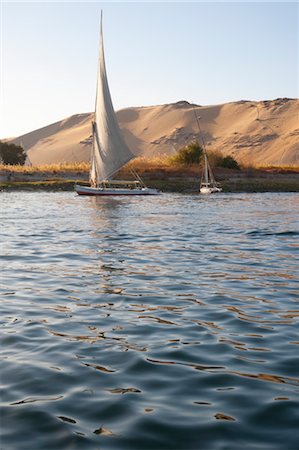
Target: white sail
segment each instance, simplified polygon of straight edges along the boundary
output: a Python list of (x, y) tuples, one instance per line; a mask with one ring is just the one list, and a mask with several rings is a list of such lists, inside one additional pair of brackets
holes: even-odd
[(93, 124), (93, 154), (91, 164), (91, 179), (96, 175), (98, 183), (108, 179), (124, 165), (134, 156), (127, 146), (121, 133), (111, 99), (106, 73), (103, 44), (102, 19), (102, 14), (101, 17), (100, 45), (99, 52), (99, 69), (97, 85), (95, 115), (95, 121)]

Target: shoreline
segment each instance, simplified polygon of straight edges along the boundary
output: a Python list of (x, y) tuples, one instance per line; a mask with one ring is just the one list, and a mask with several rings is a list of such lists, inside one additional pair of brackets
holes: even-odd
[[(266, 170), (250, 169), (244, 169), (238, 170), (218, 168), (214, 170), (216, 180), (220, 182), (224, 192), (299, 192), (299, 170), (268, 169)], [(15, 170), (8, 166), (7, 168), (0, 170), (0, 191), (4, 192), (15, 191), (74, 191), (74, 184), (88, 185), (88, 170), (75, 170), (71, 169), (57, 170)], [(158, 189), (164, 192), (191, 193), (196, 193), (199, 191), (200, 179), (200, 172), (198, 166), (195, 165), (191, 166), (140, 166), (135, 169), (148, 187)], [(133, 179), (129, 168), (123, 168), (117, 175), (117, 179)]]
[[(299, 192), (299, 176), (290, 178), (280, 179), (250, 178), (243, 178), (231, 180), (225, 180), (221, 181), (222, 188), (224, 193), (234, 193), (242, 192), (246, 193), (263, 192)], [(23, 191), (27, 191), (31, 192), (36, 191), (74, 191), (74, 187), (76, 183), (88, 186), (88, 182), (81, 180), (74, 180), (56, 179), (54, 180), (26, 181), (18, 181), (0, 182), (0, 192)], [(171, 179), (164, 180), (151, 178), (143, 179), (148, 187), (158, 189), (163, 192), (184, 193), (197, 193), (199, 190), (199, 179), (185, 179), (172, 177)]]

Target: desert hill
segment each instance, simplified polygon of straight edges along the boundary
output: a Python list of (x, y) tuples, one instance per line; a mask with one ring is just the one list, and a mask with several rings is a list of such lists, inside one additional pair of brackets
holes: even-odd
[[(282, 98), (268, 101), (242, 101), (210, 106), (193, 105), (185, 101), (165, 105), (127, 108), (117, 112), (118, 121), (128, 144), (134, 154), (149, 157), (174, 154), (182, 147), (195, 139), (200, 140), (195, 115), (199, 117), (202, 135), (208, 150), (219, 150), (225, 155), (231, 154), (241, 163), (252, 165), (299, 166), (299, 100)], [(15, 144), (21, 144), (27, 152), (32, 165), (43, 164), (89, 161), (91, 141), (91, 129), (92, 113), (75, 115), (12, 140)]]

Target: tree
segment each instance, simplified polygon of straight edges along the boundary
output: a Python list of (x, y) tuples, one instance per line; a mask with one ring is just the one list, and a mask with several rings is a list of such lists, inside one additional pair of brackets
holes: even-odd
[(21, 146), (0, 141), (0, 160), (1, 160), (3, 164), (8, 165), (8, 164), (13, 165), (24, 165), (27, 156), (25, 151), (24, 150)]
[(186, 165), (197, 164), (202, 160), (203, 154), (203, 150), (201, 146), (196, 142), (192, 142), (192, 143), (180, 149), (177, 154), (171, 159), (176, 163), (178, 163)]

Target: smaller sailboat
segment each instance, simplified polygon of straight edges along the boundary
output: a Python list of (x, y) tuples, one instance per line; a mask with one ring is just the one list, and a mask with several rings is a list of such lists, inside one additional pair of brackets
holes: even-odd
[(156, 189), (146, 187), (141, 179), (136, 172), (132, 171), (134, 177), (134, 181), (113, 180), (113, 177), (124, 165), (134, 157), (133, 154), (126, 144), (119, 127), (110, 94), (107, 77), (105, 63), (103, 43), (102, 22), (102, 13), (101, 15), (100, 45), (99, 52), (99, 69), (96, 93), (95, 118), (92, 124), (92, 147), (89, 180), (91, 186), (76, 185), (75, 189), (78, 195), (92, 195), (103, 196), (126, 195), (156, 195), (160, 192)]
[(210, 194), (215, 193), (222, 192), (222, 189), (220, 183), (216, 182), (209, 163), (207, 155), (206, 150), (204, 150), (204, 165), (200, 186), (200, 193), (203, 194)]
[(199, 193), (204, 194), (209, 194), (221, 192), (223, 191), (219, 182), (216, 182), (208, 160), (205, 142), (201, 129), (200, 124), (200, 117), (196, 113), (194, 105), (193, 106), (193, 110), (197, 124), (202, 143), (203, 152), (204, 158), (204, 166), (201, 178), (200, 187)]

